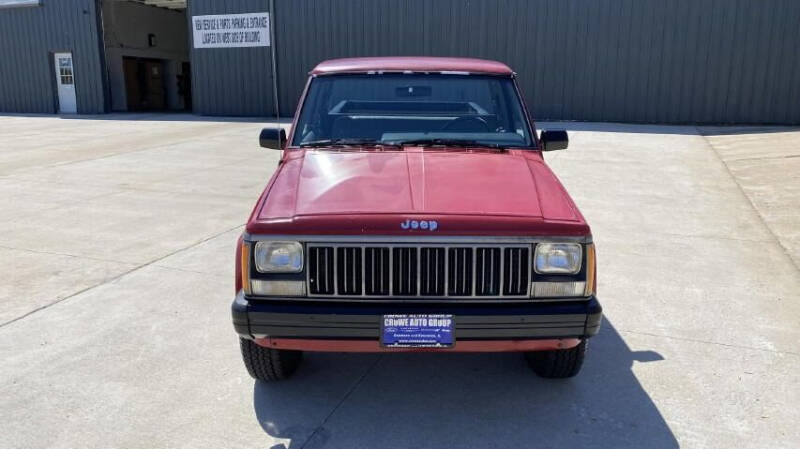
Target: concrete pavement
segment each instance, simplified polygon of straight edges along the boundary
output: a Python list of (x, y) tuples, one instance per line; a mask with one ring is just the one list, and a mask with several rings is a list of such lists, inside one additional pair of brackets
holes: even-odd
[(254, 202), (273, 170), (279, 153), (258, 148), (256, 142), (261, 123), (174, 115), (109, 115), (77, 118), (0, 116), (0, 271), (0, 447), (269, 447), (273, 448), (542, 447), (800, 447), (800, 348), (800, 246), (799, 177), (800, 131), (786, 128), (705, 128), (579, 123), (538, 125), (570, 128), (571, 149), (545, 156), (591, 223), (598, 251), (599, 293), (608, 321), (592, 342), (582, 374), (568, 381), (536, 379), (517, 354), (408, 354), (376, 355), (308, 354), (294, 380), (273, 384), (254, 383), (243, 368), (230, 321), (234, 243)]

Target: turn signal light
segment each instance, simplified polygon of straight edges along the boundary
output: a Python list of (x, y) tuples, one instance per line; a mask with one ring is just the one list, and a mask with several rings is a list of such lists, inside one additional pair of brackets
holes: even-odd
[(585, 289), (585, 282), (532, 282), (532, 296), (535, 298), (564, 298), (583, 297)]
[(589, 243), (586, 247), (587, 258), (586, 263), (586, 275), (585, 296), (587, 297), (596, 294), (596, 260), (595, 247), (593, 243)]
[(251, 294), (250, 273), (250, 262), (251, 258), (250, 253), (250, 244), (243, 241), (241, 247), (241, 259), (240, 263), (241, 271), (241, 284), (245, 294), (249, 295)]
[(305, 296), (305, 282), (303, 281), (260, 280), (255, 279), (251, 281), (252, 285), (252, 293), (256, 296)]

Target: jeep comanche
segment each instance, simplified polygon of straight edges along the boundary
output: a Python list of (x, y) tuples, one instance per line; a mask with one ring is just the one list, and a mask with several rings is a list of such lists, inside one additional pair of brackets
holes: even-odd
[(398, 57), (326, 60), (312, 70), (288, 136), (281, 128), (265, 128), (260, 135), (261, 146), (283, 150), (278, 167), (255, 206), (237, 245), (235, 299), (231, 309), (246, 369), (255, 379), (278, 380), (293, 374), (304, 351), (364, 352), (435, 351), (440, 352), (521, 351), (539, 376), (557, 378), (577, 375), (583, 362), (588, 338), (598, 333), (603, 311), (596, 297), (595, 251), (589, 226), (560, 182), (544, 161), (542, 152), (566, 148), (568, 139), (564, 130), (545, 130), (538, 136), (516, 83), (514, 71), (500, 62), (455, 58)]

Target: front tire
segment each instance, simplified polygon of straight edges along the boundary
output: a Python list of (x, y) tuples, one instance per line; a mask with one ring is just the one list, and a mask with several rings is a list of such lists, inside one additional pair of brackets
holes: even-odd
[(530, 352), (526, 353), (525, 355), (529, 365), (538, 376), (546, 378), (567, 378), (572, 377), (578, 374), (581, 368), (585, 355), (587, 347), (587, 341), (583, 339), (579, 345), (569, 349), (544, 351)]
[(252, 340), (240, 338), (240, 347), (243, 360), (246, 368), (251, 377), (258, 380), (269, 381), (275, 381), (287, 379), (295, 372), (302, 358), (302, 351), (281, 350), (263, 347), (258, 345)]

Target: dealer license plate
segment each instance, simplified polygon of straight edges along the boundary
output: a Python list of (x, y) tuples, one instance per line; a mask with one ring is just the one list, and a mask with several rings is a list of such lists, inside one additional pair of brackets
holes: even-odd
[(404, 314), (402, 315), (384, 315), (381, 325), (381, 345), (385, 347), (410, 348), (448, 348), (454, 345), (454, 333), (455, 323), (452, 315), (438, 314)]

